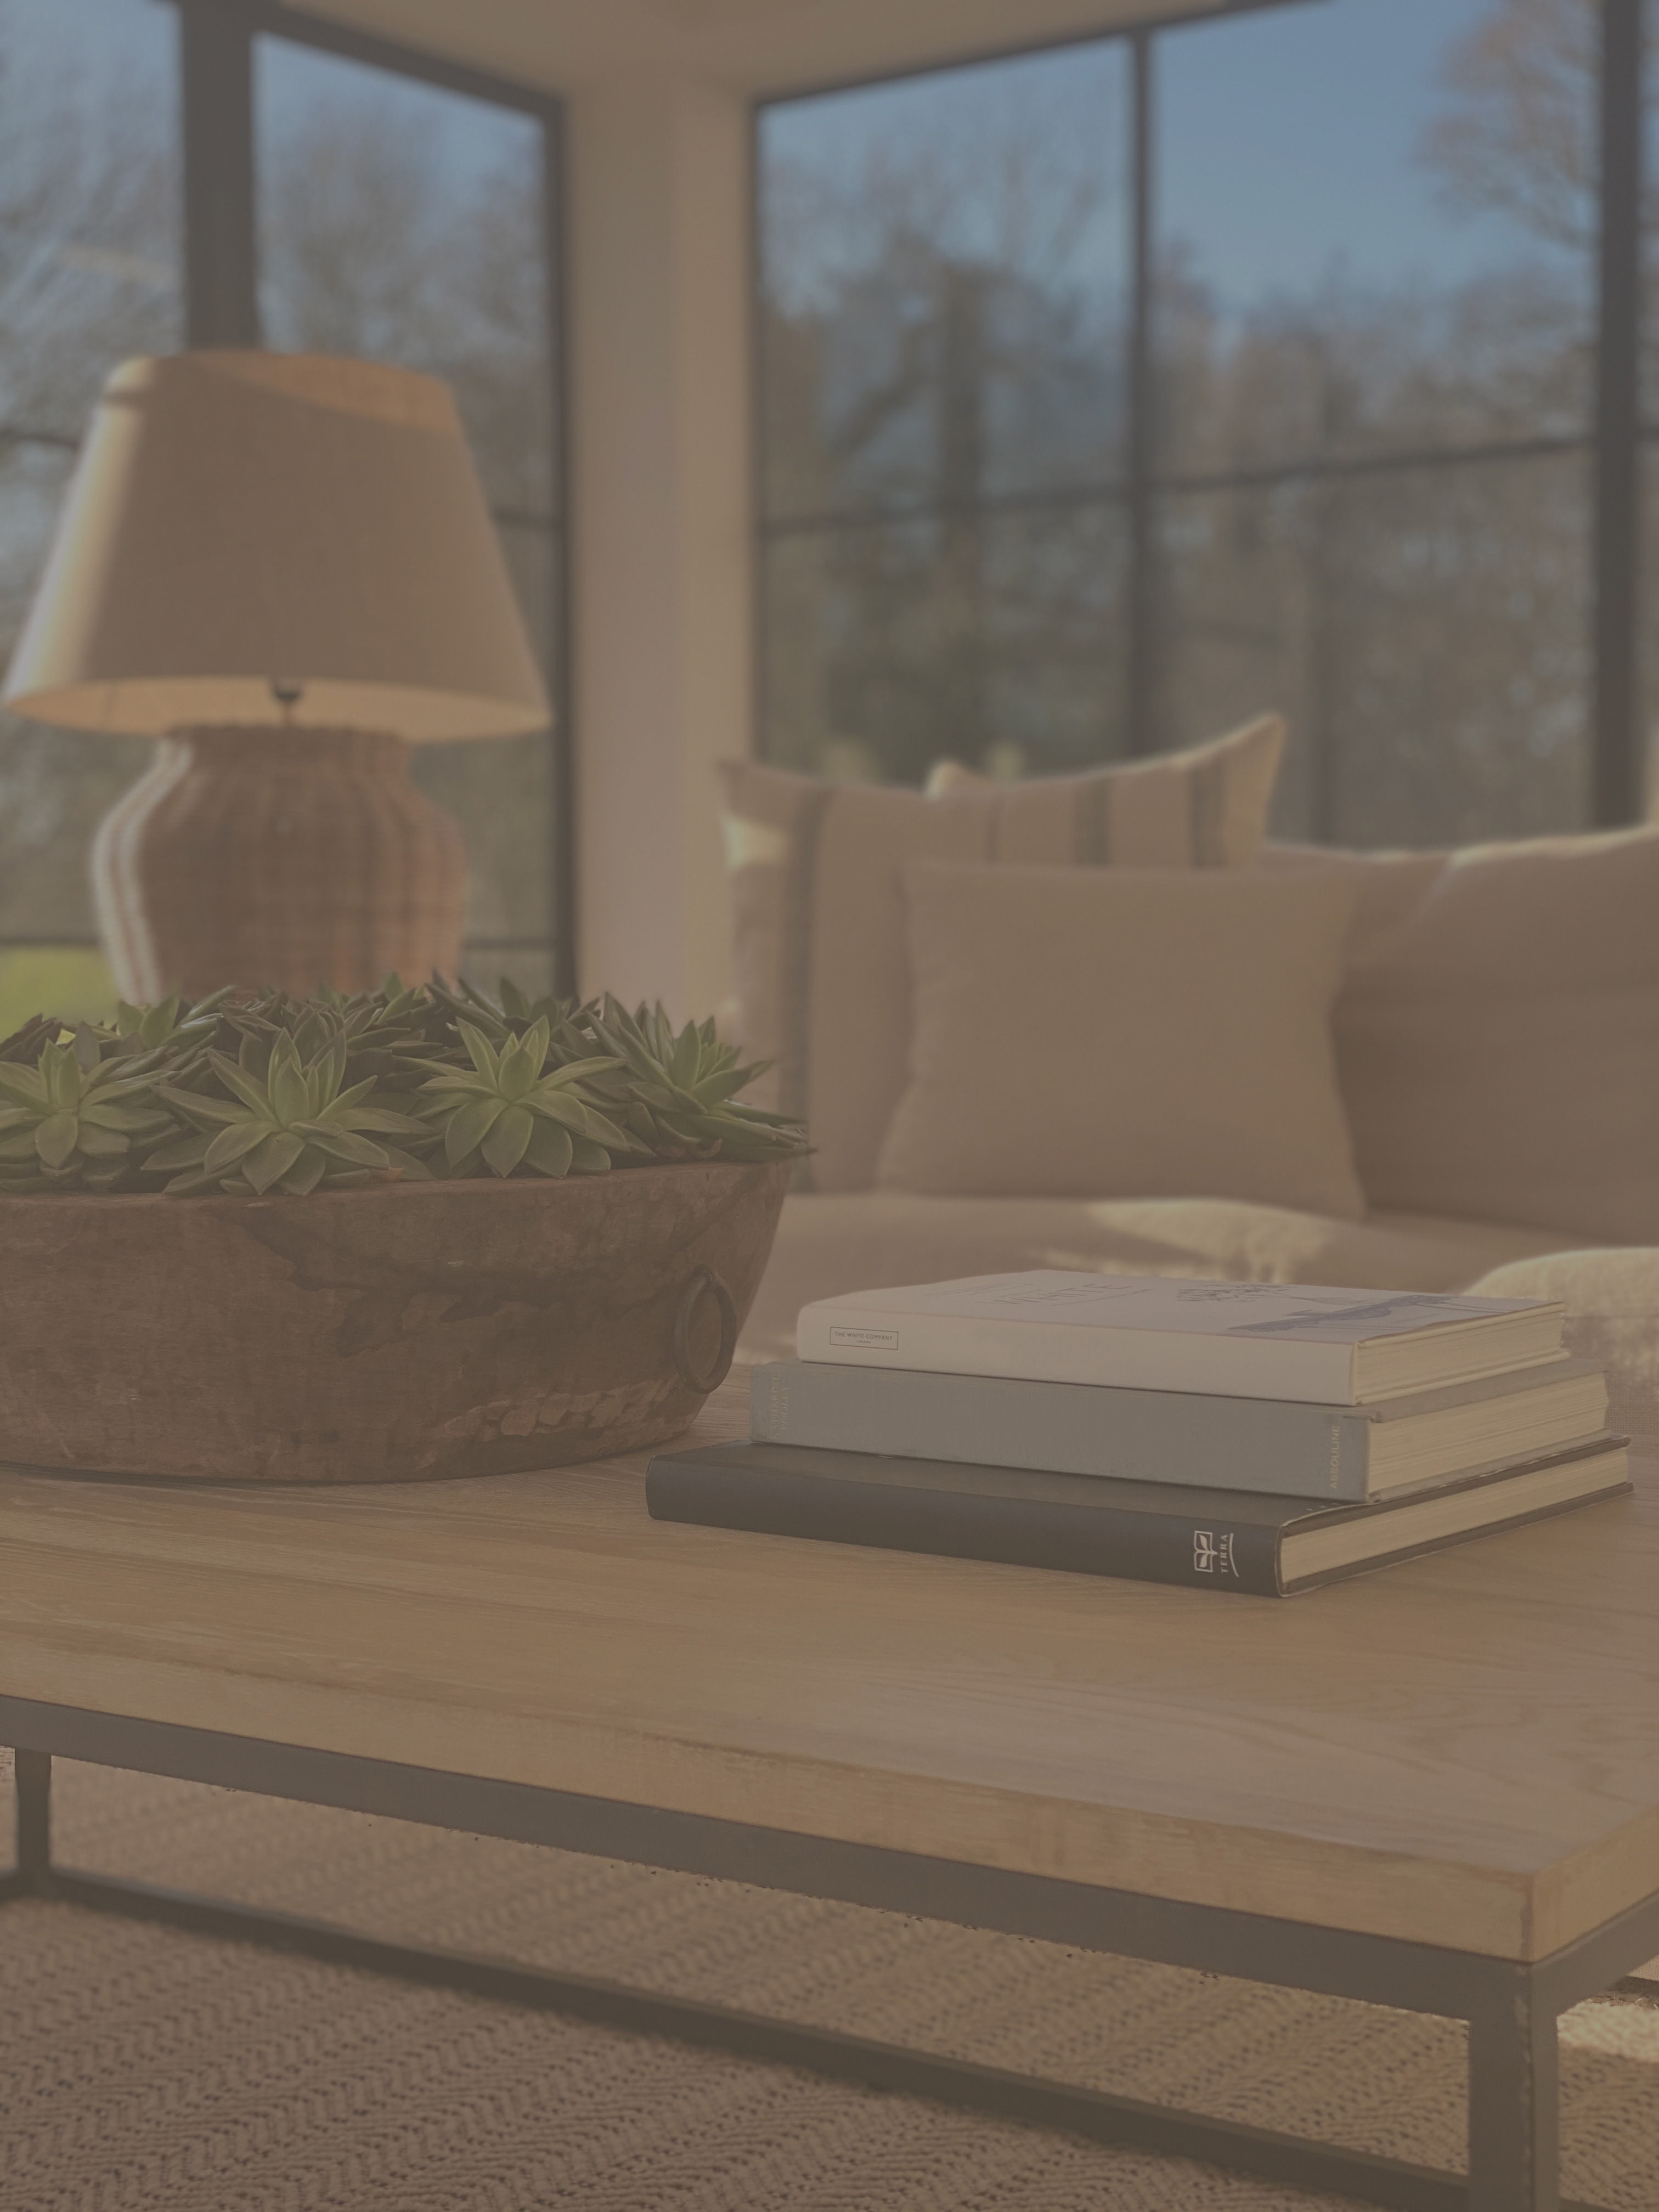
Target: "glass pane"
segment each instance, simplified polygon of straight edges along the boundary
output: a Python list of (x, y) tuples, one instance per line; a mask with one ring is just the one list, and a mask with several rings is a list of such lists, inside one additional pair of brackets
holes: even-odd
[[(0, 939), (91, 939), (95, 934), (87, 868), (87, 852), (94, 829), (117, 796), (149, 767), (153, 749), (143, 739), (97, 737), (0, 714)], [(73, 455), (57, 447), (22, 444), (0, 447), (0, 662), (9, 659), (42, 564)]]
[(491, 501), (512, 510), (548, 514), (555, 500), (540, 124), (534, 118), (268, 37), (258, 41), (256, 85), (261, 315), (267, 343), (278, 348), (360, 355), (428, 371), (453, 386)]
[(1267, 708), (1287, 714), (1293, 739), (1276, 799), (1275, 835), (1359, 846), (1425, 846), (1544, 833), (1585, 826), (1589, 799), (1587, 496), (1583, 461), (1573, 457), (1415, 469), (1255, 489), (1169, 496), (1164, 507), (1165, 716), (1171, 742), (1198, 740)]
[(1212, 472), (1306, 455), (1578, 433), (1587, 420), (1595, 253), (1595, 9), (1523, 0), (1328, 0), (1171, 31), (1156, 48), (1160, 374), (1165, 465), (1178, 472)]
[(502, 979), (509, 980), (532, 1000), (554, 994), (552, 955), (547, 950), (497, 946), (487, 944), (463, 948), (462, 976), (492, 997), (497, 996)]
[(112, 1014), (118, 999), (115, 983), (102, 954), (95, 948), (79, 945), (10, 946), (0, 945), (0, 1040), (9, 1036), (35, 1014), (46, 1012), (68, 1019), (102, 1020)]
[(766, 107), (759, 128), (765, 496), (769, 513), (795, 514), (872, 505), (958, 504), (998, 490), (1115, 479), (1121, 471), (1127, 252), (1127, 62), (1120, 42)]
[(177, 27), (173, 9), (118, 0), (0, 0), (0, 433), (33, 430), (77, 441), (108, 368), (133, 354), (173, 350), (182, 341)]
[(766, 720), (771, 760), (836, 778), (921, 783), (936, 759), (950, 757), (1006, 778), (1075, 768), (1123, 750), (1121, 607), (1125, 526), (1116, 506), (901, 523), (779, 535), (768, 548), (765, 574)]
[[(556, 647), (552, 631), (554, 467), (541, 126), (534, 118), (268, 38), (257, 47), (262, 318), (269, 343), (385, 359), (441, 376), (455, 391), (532, 641), (547, 666)], [(530, 939), (550, 927), (550, 806), (547, 738), (417, 747), (413, 771), (419, 784), (461, 823), (469, 846), (469, 936)], [(501, 955), (486, 951), (474, 970), (493, 985)]]
[[(77, 442), (103, 380), (115, 362), (137, 353), (173, 350), (182, 339), (176, 19), (172, 9), (121, 0), (0, 0), (0, 667), (9, 659), (35, 585)], [(0, 715), (0, 938), (75, 942), (94, 934), (84, 858), (92, 830), (110, 803), (149, 763), (144, 743), (86, 737)], [(0, 987), (6, 1005), (38, 987), (38, 962), (25, 972), (9, 968)]]
[(1650, 430), (1659, 430), (1659, 99), (1655, 96), (1659, 76), (1659, 0), (1646, 0), (1643, 11), (1646, 81), (1644, 88), (1643, 161), (1644, 191), (1643, 215), (1644, 270), (1642, 396), (1644, 421)]
[[(418, 785), (459, 822), (466, 836), (469, 866), (467, 930), (469, 937), (529, 937), (544, 934), (550, 927), (550, 792), (549, 741), (544, 732), (522, 738), (416, 746), (412, 769)], [(551, 544), (547, 532), (520, 529), (503, 532), (504, 543), (532, 641), (544, 642), (551, 589)]]
[(460, 823), (468, 850), (467, 934), (493, 937), (536, 935), (549, 927), (550, 811), (547, 738), (542, 733), (518, 738), (417, 747), (412, 773), (421, 788)]

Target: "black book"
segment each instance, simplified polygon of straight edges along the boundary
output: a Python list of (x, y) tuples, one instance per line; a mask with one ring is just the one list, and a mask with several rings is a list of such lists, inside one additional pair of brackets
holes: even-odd
[(1495, 1473), (1368, 1503), (1332, 1506), (1273, 1495), (750, 1442), (658, 1453), (647, 1470), (647, 1506), (655, 1519), (1271, 1596), (1285, 1595), (1628, 1491), (1626, 1439), (1606, 1433)]

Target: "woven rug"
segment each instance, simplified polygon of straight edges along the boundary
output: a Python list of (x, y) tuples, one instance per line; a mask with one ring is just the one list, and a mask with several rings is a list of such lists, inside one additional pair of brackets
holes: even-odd
[[(1338, 2201), (681, 2046), (41, 1902), (0, 1911), (0, 2208), (18, 2212), (526, 2212), (552, 2206), (636, 2212), (1340, 2212)], [(56, 1853), (64, 1862), (334, 1919), (386, 1936), (441, 1942), (703, 1997), (1452, 2167), (1462, 2163), (1465, 2044), (1456, 2024), (547, 1850), (59, 1762), (53, 1785)], [(1597, 2000), (1563, 2021), (1566, 2191), (1621, 2212), (1659, 2207), (1659, 2006)]]

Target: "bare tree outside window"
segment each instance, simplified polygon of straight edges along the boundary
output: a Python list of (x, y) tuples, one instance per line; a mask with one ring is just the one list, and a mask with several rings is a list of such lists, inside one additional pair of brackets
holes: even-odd
[[(360, 354), (430, 370), (454, 387), (532, 633), (550, 655), (561, 489), (556, 481), (542, 118), (270, 38), (257, 41), (259, 291), (267, 342), (281, 347)], [(173, 9), (125, 0), (0, 0), (0, 651), (8, 654), (35, 582), (79, 440), (104, 375), (125, 356), (175, 349), (184, 340), (179, 29)], [(96, 955), (84, 860), (93, 826), (146, 763), (142, 742), (78, 736), (0, 718), (0, 1029), (17, 988), (70, 1007), (110, 988)], [(471, 849), (477, 965), (492, 980), (504, 968), (539, 992), (550, 981), (550, 815), (546, 740), (533, 738), (424, 749), (416, 774), (461, 818)]]
[[(1012, 70), (975, 71), (973, 98), (913, 95), (901, 129), (884, 128), (879, 92), (772, 110), (763, 132), (766, 418), (766, 745), (776, 759), (917, 782), (939, 754), (1018, 773), (1201, 738), (1269, 707), (1293, 723), (1279, 833), (1359, 843), (1420, 843), (1563, 828), (1587, 818), (1589, 388), (1593, 372), (1596, 0), (1333, 0), (1163, 31), (1152, 38), (1153, 564), (1139, 592), (1153, 621), (1151, 726), (1127, 727), (1123, 433), (1127, 323), (1124, 81), (1100, 76), (1029, 135)], [(987, 427), (1021, 394), (1030, 432), (1000, 447)], [(1115, 281), (1079, 287), (1088, 250)]]
[(1504, 0), (1448, 53), (1443, 75), (1448, 100), (1444, 109), (1425, 134), (1424, 155), (1445, 180), (1455, 204), (1506, 214), (1531, 235), (1571, 248), (1593, 248), (1596, 233), (1597, 155), (1594, 97), (1600, 42), (1600, 0)]
[(275, 346), (382, 359), (440, 376), (454, 389), (489, 496), (496, 506), (544, 518), (554, 499), (539, 137), (536, 125), (516, 116), (467, 112), (465, 155), (446, 158), (429, 113), (477, 106), (428, 88), (386, 86), (370, 73), (316, 54), (271, 53), (262, 46), (260, 61), (276, 80), (259, 112), (267, 131), (260, 171), (261, 310), (267, 342)]
[[(267, 39), (258, 46), (260, 307), (268, 343), (392, 362), (441, 377), (453, 389), (531, 633), (548, 660), (556, 539), (541, 131), (535, 119)], [(470, 849), (469, 965), (491, 988), (503, 971), (539, 993), (550, 985), (548, 753), (544, 737), (417, 747), (414, 771), (422, 786), (462, 823)]]
[[(117, 0), (56, 0), (50, 10), (26, 0), (0, 0), (0, 666), (9, 659), (31, 598), (80, 437), (105, 376), (124, 357), (177, 346), (182, 325), (174, 21), (169, 11)], [(94, 933), (84, 859), (93, 825), (147, 763), (143, 743), (58, 731), (0, 715), (0, 1024), (50, 978), (69, 1003), (104, 988), (101, 964), (88, 949)]]
[[(813, 115), (779, 109), (765, 119), (763, 219), (768, 722), (775, 757), (829, 773), (918, 781), (941, 754), (1011, 773), (1093, 758), (1121, 744), (1111, 639), (1121, 602), (1123, 521), (1115, 491), (1103, 511), (1097, 495), (1122, 477), (1124, 261), (1125, 71), (1115, 47), (1057, 64), (1051, 58), (866, 94), (866, 122), (824, 134)], [(1066, 510), (1079, 483), (1097, 495), (1086, 508)]]
[[(1413, 191), (1451, 233), (1484, 223), (1478, 257), (1423, 249), (1420, 267), (1373, 276), (1334, 258), (1307, 283), (1232, 298), (1194, 273), (1203, 249), (1171, 240), (1163, 276), (1160, 365), (1167, 465), (1172, 475), (1261, 476), (1257, 483), (1166, 501), (1166, 735), (1189, 739), (1224, 721), (1250, 687), (1290, 715), (1294, 743), (1278, 801), (1280, 830), (1323, 841), (1418, 844), (1577, 826), (1588, 809), (1588, 436), (1594, 218), (1583, 174), (1595, 118), (1584, 0), (1510, 0), (1468, 21), (1425, 71), (1431, 99), (1399, 181), (1403, 222)], [(1176, 82), (1175, 100), (1196, 106), (1201, 88)], [(1188, 66), (1199, 75), (1203, 54), (1194, 33)]]

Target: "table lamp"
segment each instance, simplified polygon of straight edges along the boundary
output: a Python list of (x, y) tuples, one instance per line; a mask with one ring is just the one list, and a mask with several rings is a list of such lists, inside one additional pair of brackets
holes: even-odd
[(524, 733), (546, 725), (550, 708), (449, 391), (433, 378), (366, 361), (256, 351), (207, 350), (127, 362), (107, 381), (68, 493), (43, 577), (9, 671), (3, 702), (17, 714), (68, 727), (157, 738), (156, 763), (101, 823), (91, 855), (94, 901), (119, 990), (134, 1002), (232, 985), (361, 989), (394, 969), (410, 980), (457, 972), (466, 871), (460, 829), (409, 781), (409, 744)]

